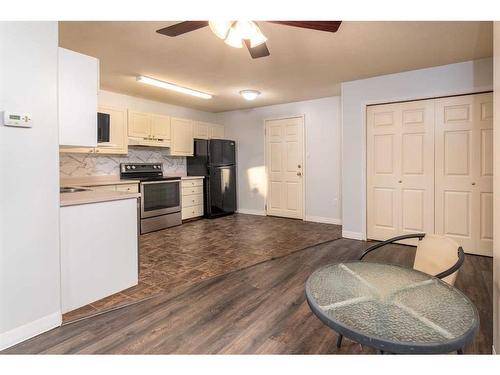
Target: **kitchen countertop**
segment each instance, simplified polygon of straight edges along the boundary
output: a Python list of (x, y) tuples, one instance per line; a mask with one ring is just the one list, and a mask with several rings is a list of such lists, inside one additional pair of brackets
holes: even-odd
[(63, 207), (77, 205), (97, 203), (111, 201), (127, 199), (137, 199), (142, 195), (139, 193), (121, 192), (115, 191), (91, 190), (87, 191), (68, 193), (60, 193), (60, 206)]
[[(116, 185), (125, 184), (136, 184), (140, 181), (129, 179), (122, 179), (118, 176), (87, 176), (83, 177), (69, 177), (60, 179), (60, 187), (86, 187), (91, 189), (88, 191), (69, 193), (60, 193), (60, 206), (62, 207), (75, 205), (88, 204), (117, 200), (138, 198), (142, 195), (139, 193), (112, 191), (96, 190), (92, 190), (92, 186)], [(179, 177), (183, 180), (202, 179), (206, 176), (190, 176), (164, 175), (168, 177)]]
[(76, 186), (99, 186), (108, 185), (131, 184), (138, 184), (139, 182), (138, 180), (128, 179), (122, 179), (118, 176), (111, 176), (96, 176), (74, 177), (68, 177), (60, 179), (60, 186), (63, 187), (67, 186), (71, 187)]

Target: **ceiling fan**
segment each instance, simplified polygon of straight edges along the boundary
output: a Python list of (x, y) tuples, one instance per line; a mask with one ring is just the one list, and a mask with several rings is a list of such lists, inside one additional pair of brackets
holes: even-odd
[[(265, 43), (267, 39), (262, 33), (258, 25), (255, 21), (185, 21), (157, 30), (157, 33), (171, 37), (175, 37), (204, 27), (209, 26), (213, 33), (223, 40), (227, 44), (233, 47), (241, 48), (245, 45), (253, 59), (271, 55)], [(271, 23), (329, 32), (333, 33), (337, 31), (342, 21), (263, 21)]]

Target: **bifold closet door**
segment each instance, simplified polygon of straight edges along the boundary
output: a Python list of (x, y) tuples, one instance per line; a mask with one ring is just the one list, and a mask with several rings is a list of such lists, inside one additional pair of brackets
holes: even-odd
[(493, 93), (452, 97), (436, 100), (436, 211), (436, 232), (452, 238), (462, 245), (467, 253), (492, 256), (493, 221)]
[(369, 239), (384, 240), (397, 235), (422, 232), (434, 233), (434, 105), (432, 100), (419, 101), (372, 106), (367, 107), (367, 235)]

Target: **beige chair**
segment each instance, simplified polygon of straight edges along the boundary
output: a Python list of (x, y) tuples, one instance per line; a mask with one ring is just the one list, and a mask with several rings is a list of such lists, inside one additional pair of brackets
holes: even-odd
[(454, 285), (457, 276), (458, 270), (462, 265), (465, 258), (463, 249), (453, 240), (444, 236), (432, 234), (422, 234), (411, 234), (399, 236), (376, 244), (368, 248), (361, 256), (358, 260), (362, 260), (370, 252), (383, 246), (402, 240), (414, 238), (419, 238), (413, 268), (441, 279), (451, 285)]
[[(465, 256), (463, 249), (453, 240), (444, 236), (420, 233), (421, 234), (411, 234), (395, 237), (376, 244), (370, 247), (360, 256), (359, 260), (361, 260), (369, 253), (374, 250), (389, 244), (402, 240), (414, 238), (419, 238), (413, 268), (441, 279), (451, 285), (455, 283), (458, 271), (464, 262)], [(337, 341), (337, 347), (340, 348), (343, 336), (339, 334)]]

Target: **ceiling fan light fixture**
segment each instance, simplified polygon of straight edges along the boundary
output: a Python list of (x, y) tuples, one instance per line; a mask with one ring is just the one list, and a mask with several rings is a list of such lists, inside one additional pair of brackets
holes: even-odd
[(242, 48), (243, 46), (242, 38), (240, 36), (239, 32), (233, 27), (231, 27), (228, 32), (227, 36), (224, 40), (225, 43), (232, 47), (237, 48)]
[(139, 82), (147, 84), (169, 90), (189, 95), (204, 99), (211, 99), (212, 95), (199, 91), (188, 88), (171, 83), (145, 76), (137, 76), (136, 79)]
[(255, 90), (247, 89), (248, 90), (244, 90), (240, 91), (240, 95), (246, 100), (250, 101), (254, 100), (261, 94), (259, 91)]
[(262, 44), (266, 42), (267, 41), (267, 37), (262, 33), (260, 29), (256, 23), (253, 23), (254, 27), (253, 35), (251, 36), (250, 40), (250, 44), (251, 48), (253, 48)]
[(252, 21), (209, 21), (209, 27), (216, 36), (224, 40), (225, 43), (235, 48), (243, 48), (243, 40), (249, 40), (251, 49), (263, 43), (267, 40), (256, 23)]
[(218, 37), (224, 40), (226, 39), (233, 23), (233, 21), (209, 21), (209, 26), (212, 32)]

